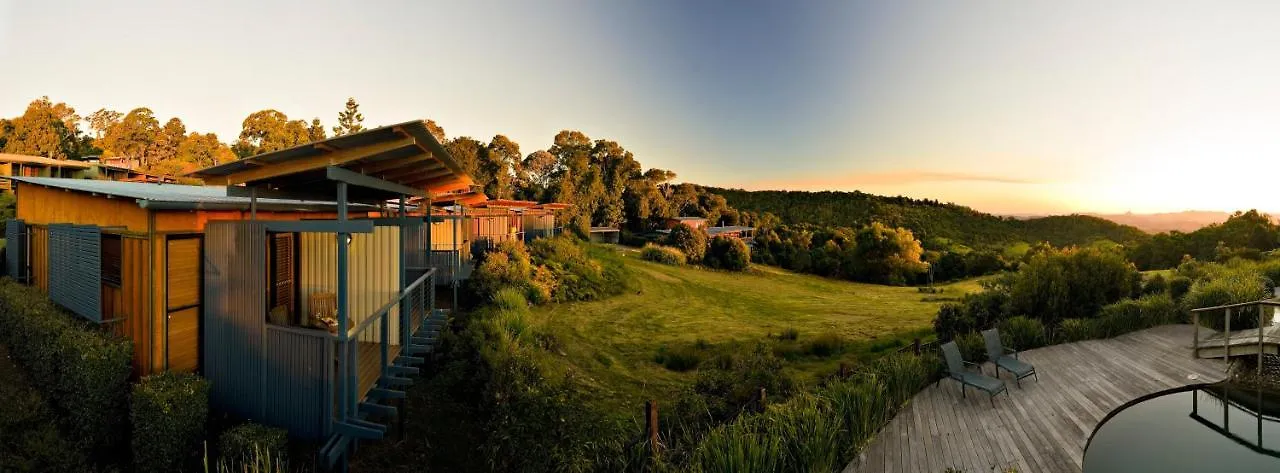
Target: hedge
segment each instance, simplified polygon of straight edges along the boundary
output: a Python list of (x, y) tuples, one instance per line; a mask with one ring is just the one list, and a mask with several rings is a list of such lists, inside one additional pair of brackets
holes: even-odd
[[(85, 460), (59, 432), (50, 408), (37, 390), (30, 386), (27, 375), (9, 359), (0, 359), (0, 441), (0, 471), (9, 472), (74, 471), (86, 471)], [(8, 358), (8, 352), (0, 346), (0, 358)]]
[(677, 248), (657, 245), (651, 243), (645, 245), (640, 254), (642, 259), (669, 265), (684, 265), (686, 262), (686, 255)]
[(147, 472), (178, 471), (192, 459), (196, 457), (205, 431), (208, 415), (209, 383), (194, 374), (167, 373), (145, 377), (134, 386), (131, 406), (133, 463), (137, 471)]
[(31, 376), (32, 385), (43, 394), (52, 407), (59, 423), (77, 449), (86, 456), (110, 461), (117, 458), (123, 438), (119, 433), (126, 430), (132, 345), (128, 340), (108, 334), (58, 308), (36, 289), (19, 284), (8, 278), (0, 279), (0, 327), (0, 341), (8, 346), (12, 355)]
[(229, 429), (219, 437), (219, 448), (222, 460), (239, 463), (252, 463), (259, 459), (265, 459), (271, 463), (281, 463), (287, 458), (287, 432), (283, 429), (269, 427), (253, 423), (245, 423)]

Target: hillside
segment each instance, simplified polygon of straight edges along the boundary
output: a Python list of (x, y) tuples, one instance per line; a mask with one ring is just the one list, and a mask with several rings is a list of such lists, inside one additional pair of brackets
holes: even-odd
[[(1143, 214), (1128, 213), (1122, 214), (1091, 214), (1120, 224), (1133, 226), (1150, 233), (1156, 233), (1172, 231), (1178, 231), (1186, 233), (1194, 231), (1212, 224), (1224, 223), (1232, 213), (1217, 211), (1182, 211), (1178, 212)], [(1273, 218), (1277, 217), (1273, 214), (1269, 215)]]
[(1087, 215), (1054, 216), (1024, 219), (996, 216), (963, 206), (931, 200), (880, 196), (860, 192), (750, 191), (738, 189), (706, 188), (724, 197), (731, 207), (756, 213), (768, 212), (778, 216), (785, 223), (807, 223), (826, 226), (856, 227), (875, 221), (910, 229), (923, 241), (933, 238), (944, 238), (972, 246), (1001, 245), (1020, 241), (1027, 242), (1047, 241), (1056, 246), (1080, 245), (1101, 239), (1123, 242), (1143, 239), (1148, 235), (1138, 228)]
[[(931, 334), (931, 322), (940, 304), (980, 289), (975, 279), (945, 285), (942, 294), (924, 294), (911, 287), (895, 287), (841, 281), (757, 265), (748, 273), (719, 272), (691, 266), (675, 267), (640, 260), (635, 249), (619, 249), (624, 252), (623, 262), (638, 278), (638, 290), (599, 301), (548, 305), (534, 308), (532, 322), (555, 336), (564, 367), (570, 367), (599, 394), (602, 402), (634, 407), (647, 398), (667, 399), (695, 378), (694, 371), (671, 371), (654, 361), (660, 350), (695, 350), (708, 360), (717, 353), (748, 351), (758, 341), (773, 340), (776, 352), (800, 351), (818, 337), (838, 337), (847, 343), (846, 349), (827, 357), (793, 356), (787, 366), (801, 378), (811, 380), (834, 371), (840, 362), (852, 362), (873, 352), (895, 349), (915, 337)], [(795, 341), (777, 341), (777, 334), (791, 328), (799, 332)]]

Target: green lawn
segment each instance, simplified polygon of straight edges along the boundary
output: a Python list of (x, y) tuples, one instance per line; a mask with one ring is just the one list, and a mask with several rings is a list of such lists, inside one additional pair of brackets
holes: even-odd
[(975, 279), (944, 286), (941, 294), (925, 294), (912, 287), (894, 287), (839, 281), (757, 265), (748, 273), (727, 273), (693, 266), (675, 267), (639, 260), (637, 250), (622, 248), (625, 263), (636, 273), (639, 289), (601, 301), (541, 306), (533, 309), (533, 322), (558, 338), (560, 366), (573, 367), (604, 401), (634, 405), (644, 398), (665, 398), (696, 377), (694, 372), (672, 372), (653, 360), (660, 347), (687, 347), (702, 341), (709, 352), (737, 351), (794, 327), (800, 333), (796, 342), (777, 342), (779, 347), (800, 347), (811, 337), (836, 333), (850, 343), (841, 355), (828, 357), (792, 356), (787, 367), (804, 380), (831, 373), (841, 362), (852, 363), (871, 352), (890, 350), (917, 336), (927, 336), (939, 304), (980, 288)]

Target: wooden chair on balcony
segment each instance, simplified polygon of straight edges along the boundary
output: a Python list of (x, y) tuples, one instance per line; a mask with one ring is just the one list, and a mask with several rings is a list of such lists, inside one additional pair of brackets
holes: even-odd
[(308, 295), (308, 324), (313, 327), (322, 328), (328, 328), (330, 332), (336, 333), (336, 327), (327, 325), (321, 320), (321, 317), (332, 317), (336, 316), (337, 310), (337, 301), (336, 294), (332, 292), (313, 292)]

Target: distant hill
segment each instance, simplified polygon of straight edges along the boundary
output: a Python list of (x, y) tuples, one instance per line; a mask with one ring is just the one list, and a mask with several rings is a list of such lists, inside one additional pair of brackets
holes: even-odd
[[(1224, 222), (1231, 214), (1227, 212), (1211, 211), (1184, 211), (1180, 212), (1143, 214), (1126, 213), (1122, 214), (1091, 214), (1120, 224), (1133, 226), (1150, 233), (1156, 233), (1172, 231), (1191, 232), (1209, 225)], [(1272, 213), (1273, 218), (1277, 217)]]
[(1075, 215), (1026, 218), (1000, 217), (963, 206), (934, 200), (879, 196), (860, 192), (752, 191), (737, 189), (706, 188), (724, 197), (731, 207), (756, 213), (768, 212), (778, 216), (786, 223), (807, 223), (819, 225), (856, 227), (875, 221), (911, 229), (921, 241), (936, 237), (945, 238), (970, 246), (996, 246), (1020, 241), (1027, 242), (1047, 241), (1056, 246), (1083, 245), (1102, 238), (1121, 243), (1144, 239), (1148, 235), (1140, 229), (1093, 216)]

